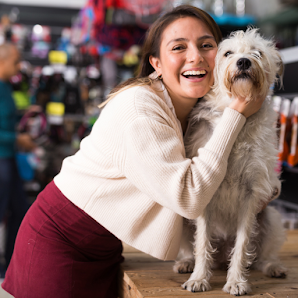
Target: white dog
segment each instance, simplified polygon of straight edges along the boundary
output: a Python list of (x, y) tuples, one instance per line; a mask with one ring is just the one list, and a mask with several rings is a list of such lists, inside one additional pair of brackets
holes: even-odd
[[(277, 145), (276, 122), (277, 116), (268, 97), (258, 112), (247, 119), (246, 123), (239, 134), (230, 154), (226, 176), (202, 215), (195, 222), (196, 227), (189, 225), (194, 223), (186, 222), (184, 234), (179, 255), (173, 270), (180, 273), (193, 272), (188, 281), (181, 286), (191, 292), (211, 290), (209, 280), (212, 274), (211, 269), (215, 267), (228, 266), (227, 281), (223, 290), (234, 295), (243, 295), (252, 291), (247, 279), (248, 268), (253, 267), (272, 277), (286, 277), (286, 270), (281, 264), (278, 258), (278, 252), (285, 239), (285, 235), (279, 214), (276, 210), (270, 207), (259, 213), (265, 203), (279, 195), (281, 186), (275, 167), (277, 162)], [(231, 102), (233, 97), (240, 96), (250, 101), (263, 96), (270, 95), (270, 86), (275, 82), (277, 74), (282, 75), (282, 64), (280, 56), (273, 43), (262, 38), (256, 29), (249, 28), (246, 32), (240, 31), (232, 33), (230, 37), (222, 42), (219, 46), (214, 73), (215, 83), (212, 89), (195, 107), (190, 117), (190, 125), (186, 138), (186, 148), (188, 157), (196, 156), (198, 148), (204, 146), (209, 139), (224, 110)]]

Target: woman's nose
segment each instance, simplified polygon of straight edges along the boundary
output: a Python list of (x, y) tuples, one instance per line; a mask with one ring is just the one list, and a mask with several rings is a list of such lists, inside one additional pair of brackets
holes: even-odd
[(189, 63), (198, 63), (203, 61), (204, 59), (201, 52), (200, 51), (197, 47), (191, 47), (188, 52), (187, 59)]

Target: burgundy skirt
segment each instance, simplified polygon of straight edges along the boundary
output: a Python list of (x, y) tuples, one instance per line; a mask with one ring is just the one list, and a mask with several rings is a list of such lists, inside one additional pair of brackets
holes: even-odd
[(2, 286), (5, 290), (17, 298), (39, 298), (43, 297), (64, 298), (100, 297), (117, 298), (117, 283), (120, 264), (124, 259), (122, 255), (122, 242), (92, 218), (67, 199), (55, 185), (52, 181), (39, 195), (26, 214), (18, 232), (13, 255)]

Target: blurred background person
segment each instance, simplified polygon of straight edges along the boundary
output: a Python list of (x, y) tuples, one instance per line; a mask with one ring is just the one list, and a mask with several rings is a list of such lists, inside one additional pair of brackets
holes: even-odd
[(20, 64), (20, 54), (18, 50), (13, 44), (5, 43), (0, 46), (0, 223), (5, 220), (6, 231), (5, 252), (5, 262), (4, 266), (0, 264), (0, 274), (2, 278), (4, 275), (12, 254), (16, 235), (20, 224), (29, 206), (23, 186), (22, 181), (19, 175), (16, 160), (17, 147), (25, 151), (29, 151), (33, 149), (35, 145), (30, 136), (24, 133), (18, 134), (16, 130), (17, 124), (17, 113), (14, 101), (12, 95), (12, 89), (9, 82), (10, 78), (19, 72)]

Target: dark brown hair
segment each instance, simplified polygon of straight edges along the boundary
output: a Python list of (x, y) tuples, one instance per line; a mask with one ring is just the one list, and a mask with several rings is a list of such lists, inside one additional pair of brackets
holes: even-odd
[(101, 108), (110, 100), (119, 93), (128, 88), (135, 86), (152, 85), (152, 80), (148, 76), (155, 71), (149, 61), (149, 57), (152, 56), (160, 59), (160, 47), (161, 43), (162, 35), (165, 29), (173, 22), (180, 18), (189, 17), (193, 17), (198, 19), (202, 21), (208, 28), (214, 37), (217, 44), (221, 41), (222, 37), (221, 31), (218, 26), (209, 14), (202, 10), (193, 6), (189, 5), (181, 5), (166, 13), (154, 22), (148, 30), (146, 35), (144, 44), (142, 48), (142, 55), (138, 73), (136, 78), (132, 78), (115, 87), (108, 96), (108, 99), (99, 106)]

